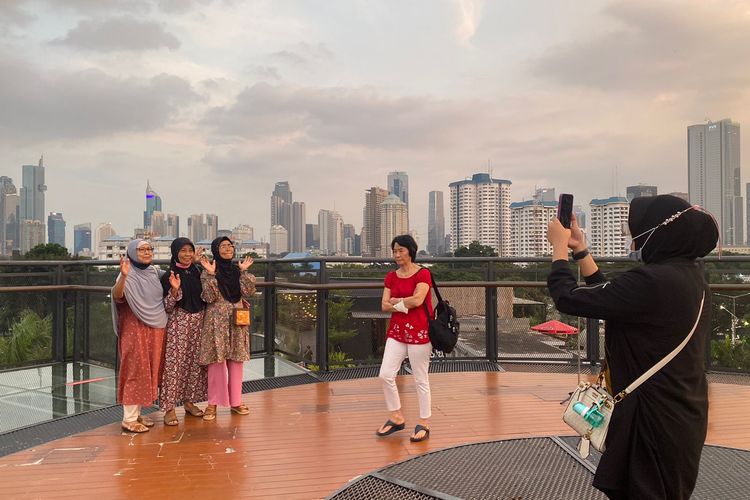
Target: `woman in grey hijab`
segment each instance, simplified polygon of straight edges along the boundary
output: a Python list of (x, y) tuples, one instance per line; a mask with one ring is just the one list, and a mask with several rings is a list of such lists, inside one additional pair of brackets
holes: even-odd
[(120, 274), (112, 291), (114, 324), (115, 331), (118, 336), (118, 347), (120, 363), (118, 378), (118, 402), (122, 404), (124, 413), (122, 424), (124, 430), (139, 433), (148, 431), (154, 424), (150, 418), (140, 415), (142, 406), (151, 406), (157, 398), (161, 376), (167, 318), (163, 303), (163, 289), (160, 279), (164, 272), (151, 265), (153, 258), (153, 249), (147, 241), (139, 239), (128, 244), (127, 255), (120, 260)]

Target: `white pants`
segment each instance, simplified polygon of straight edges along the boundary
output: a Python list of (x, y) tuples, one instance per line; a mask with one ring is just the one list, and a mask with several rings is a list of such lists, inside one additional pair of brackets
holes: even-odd
[(128, 422), (128, 423), (137, 421), (140, 415), (141, 409), (141, 405), (122, 405), (123, 409), (123, 422)]
[(395, 378), (405, 358), (409, 358), (415, 381), (421, 419), (431, 418), (431, 399), (428, 372), (432, 347), (431, 343), (423, 344), (406, 344), (388, 337), (385, 347), (379, 377), (382, 381), (386, 404), (389, 411), (395, 411), (401, 408), (400, 400)]

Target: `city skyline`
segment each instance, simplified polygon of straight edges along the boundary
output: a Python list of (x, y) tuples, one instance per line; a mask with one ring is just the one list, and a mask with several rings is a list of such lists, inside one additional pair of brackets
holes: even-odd
[(746, 52), (749, 2), (717, 4), (703, 2), (583, 1), (572, 7), (558, 2), (511, 4), (467, 0), (363, 3), (331, 0), (324, 8), (305, 2), (202, 1), (64, 2), (17, 0), (0, 5), (0, 100), (5, 108), (0, 120), (1, 175), (10, 176), (20, 188), (20, 167), (45, 154), (48, 210), (64, 212), (70, 242), (72, 225), (109, 219), (118, 229), (141, 227), (143, 182), (148, 178), (164, 201), (164, 211), (185, 217), (195, 212), (218, 214), (226, 229), (242, 223), (255, 226), (258, 238), (268, 238), (269, 194), (278, 179), (292, 183), (296, 199), (306, 201), (308, 224), (319, 209), (335, 207), (345, 221), (356, 225), (361, 217), (361, 191), (370, 186), (383, 186), (389, 171), (409, 172), (410, 228), (427, 235), (428, 193), (478, 172), (513, 181), (514, 202), (533, 195), (535, 186), (552, 186), (583, 201), (624, 194), (624, 186), (645, 183), (659, 186), (661, 192), (687, 191), (685, 127), (709, 119), (750, 123), (750, 68), (738, 63)]

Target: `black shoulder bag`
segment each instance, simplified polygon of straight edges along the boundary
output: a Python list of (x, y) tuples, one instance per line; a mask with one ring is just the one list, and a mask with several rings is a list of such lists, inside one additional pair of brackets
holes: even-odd
[(446, 354), (451, 353), (457, 342), (460, 328), (455, 309), (451, 307), (449, 302), (443, 300), (432, 275), (428, 268), (422, 268), (427, 269), (430, 274), (432, 288), (435, 292), (437, 299), (437, 303), (434, 309), (434, 316), (430, 314), (429, 310), (427, 306), (426, 298), (423, 304), (428, 319), (430, 340), (434, 349), (441, 351)]

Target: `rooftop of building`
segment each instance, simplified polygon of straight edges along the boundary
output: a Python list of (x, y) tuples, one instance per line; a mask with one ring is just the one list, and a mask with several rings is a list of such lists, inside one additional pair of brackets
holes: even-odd
[(467, 179), (450, 183), (449, 187), (459, 186), (469, 184), (485, 184), (489, 183), (504, 184), (510, 185), (513, 183), (509, 180), (492, 178), (489, 173), (476, 173), (478, 174), (473, 174), (471, 179)]

